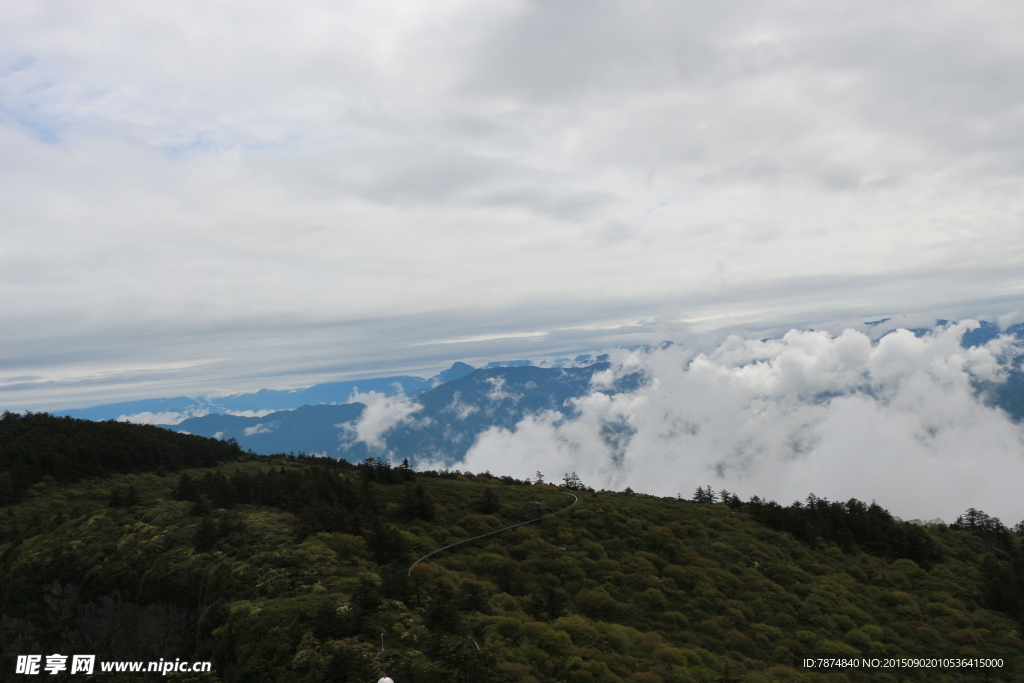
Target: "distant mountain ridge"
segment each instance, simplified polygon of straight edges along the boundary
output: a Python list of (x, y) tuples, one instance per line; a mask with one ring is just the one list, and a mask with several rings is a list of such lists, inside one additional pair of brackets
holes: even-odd
[[(155, 423), (171, 430), (237, 441), (242, 448), (261, 454), (300, 452), (325, 455), (357, 461), (373, 455), (408, 459), (412, 462), (453, 463), (462, 459), (480, 436), (489, 429), (513, 430), (525, 417), (551, 410), (571, 418), (574, 400), (591, 392), (593, 375), (609, 367), (606, 356), (577, 355), (574, 359), (559, 358), (553, 366), (539, 367), (526, 360), (492, 362), (479, 369), (460, 361), (430, 379), (405, 375), (326, 383), (295, 390), (262, 390), (211, 399), (182, 397), (125, 402), (54, 413), (93, 420), (126, 419)], [(975, 382), (976, 389), (986, 402), (1004, 410), (1016, 421), (1024, 420), (1024, 356), (1008, 361), (1006, 382)], [(355, 395), (374, 392), (397, 402), (388, 408), (407, 411), (369, 436), (360, 422), (367, 405), (351, 401)], [(1005, 327), (983, 320), (977, 327), (964, 333), (961, 342), (965, 348), (984, 344), (1004, 333), (1024, 340), (1024, 323)], [(614, 387), (600, 389), (613, 393), (635, 389), (644, 379), (638, 374)], [(910, 329), (919, 337), (951, 323), (939, 319), (935, 327)], [(876, 320), (865, 324), (876, 327), (887, 320)]]
[[(184, 415), (195, 414), (297, 409), (305, 405), (331, 403), (347, 403), (355, 390), (363, 393), (376, 392), (391, 395), (403, 393), (407, 396), (416, 396), (434, 386), (437, 378), (425, 379), (413, 376), (397, 376), (325, 383), (294, 390), (261, 389), (255, 392), (237, 394), (209, 399), (182, 397), (159, 399), (148, 399), (108, 404), (88, 408), (57, 411), (53, 415), (95, 420), (116, 419), (144, 413), (178, 413)], [(462, 376), (464, 370), (454, 367), (441, 374), (451, 378)]]
[[(412, 399), (409, 414), (380, 435), (381, 445), (375, 448), (356, 438), (356, 424), (366, 408), (362, 403), (335, 405), (307, 405), (294, 410), (276, 412), (260, 417), (246, 417), (218, 414), (190, 418), (177, 425), (161, 425), (171, 430), (224, 439), (234, 438), (242, 448), (261, 454), (296, 452), (319, 454), (356, 461), (371, 456), (389, 454), (392, 459), (408, 458), (413, 465), (424, 461), (451, 463), (463, 458), (479, 435), (491, 428), (512, 429), (526, 416), (550, 410), (570, 417), (574, 410), (571, 399), (590, 393), (593, 374), (608, 370), (608, 362), (573, 368), (543, 368), (532, 366), (497, 367), (480, 369), (441, 384)], [(635, 389), (643, 379), (633, 374), (607, 390), (617, 392)]]
[[(148, 399), (111, 403), (84, 408), (51, 411), (53, 415), (92, 420), (130, 419), (134, 416), (165, 416), (164, 423), (168, 423), (175, 414), (183, 419), (216, 413), (225, 414), (252, 413), (292, 410), (308, 405), (349, 403), (354, 392), (366, 393), (375, 392), (389, 396), (402, 395), (415, 397), (443, 383), (462, 378), (477, 369), (465, 362), (457, 361), (449, 368), (430, 378), (405, 375), (321, 383), (300, 389), (284, 390), (267, 389), (212, 398), (180, 397)], [(560, 358), (555, 361), (555, 367), (579, 365), (607, 361), (607, 355), (594, 356), (585, 353), (572, 359)], [(484, 369), (510, 367), (528, 367), (534, 364), (530, 360), (490, 361)], [(134, 421), (157, 422), (151, 419)]]

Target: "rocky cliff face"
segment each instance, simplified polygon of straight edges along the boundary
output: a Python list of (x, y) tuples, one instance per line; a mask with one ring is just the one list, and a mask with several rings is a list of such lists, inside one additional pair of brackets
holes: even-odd
[(45, 586), (42, 602), (33, 616), (0, 615), (0, 640), (5, 655), (54, 653), (69, 654), (96, 654), (100, 659), (123, 660), (156, 660), (188, 655), (194, 651), (196, 643), (195, 625), (202, 611), (165, 603), (142, 605), (125, 601), (117, 592), (86, 602), (80, 601), (78, 587), (72, 584), (51, 583)]

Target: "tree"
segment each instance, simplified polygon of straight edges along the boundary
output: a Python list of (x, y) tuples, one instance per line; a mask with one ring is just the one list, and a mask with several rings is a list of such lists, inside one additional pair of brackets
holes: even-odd
[(408, 458), (405, 458), (399, 467), (400, 479), (407, 482), (412, 481), (414, 477), (413, 471), (410, 465)]
[(206, 498), (200, 495), (192, 506), (189, 512), (190, 516), (204, 517), (209, 515), (212, 510)]
[(720, 674), (717, 680), (720, 683), (738, 683), (741, 679), (739, 675), (733, 670), (733, 664), (730, 660), (726, 659), (720, 671)]
[(571, 474), (567, 473), (564, 476), (563, 480), (565, 487), (571, 490), (581, 490), (585, 487), (582, 482), (574, 470)]
[(426, 521), (430, 521), (434, 519), (433, 507), (433, 503), (428, 497), (422, 484), (418, 484), (415, 489), (416, 501), (416, 516)]
[(234, 506), (235, 502), (235, 492), (233, 487), (223, 473), (218, 471), (213, 479), (210, 493), (214, 504), (218, 508), (230, 508)]
[(138, 496), (134, 486), (127, 486), (119, 485), (113, 490), (109, 504), (112, 507), (129, 507), (139, 504)]
[(435, 648), (435, 654), (442, 667), (446, 670), (449, 680), (459, 683), (487, 683), (493, 681), (502, 680), (495, 666), (496, 660), (495, 656), (489, 649), (481, 648), (474, 639), (467, 637), (443, 637), (438, 642)]
[(697, 487), (693, 496), (693, 501), (698, 503), (713, 504), (716, 500), (716, 494), (709, 484), (706, 488)]
[(486, 515), (492, 515), (498, 512), (501, 506), (501, 502), (491, 487), (486, 487), (480, 500), (477, 505), (478, 511)]
[(376, 609), (381, 605), (381, 598), (377, 584), (370, 578), (362, 575), (356, 588), (352, 594), (352, 607), (362, 613), (367, 613)]
[(199, 490), (194, 480), (186, 473), (182, 473), (179, 478), (178, 483), (172, 494), (175, 500), (195, 502), (199, 496)]
[(457, 633), (461, 627), (461, 620), (454, 591), (447, 581), (441, 580), (434, 590), (424, 615), (424, 623), (430, 629), (438, 633)]
[(719, 492), (718, 496), (720, 501), (732, 507), (739, 507), (743, 504), (738, 496), (724, 489)]
[(202, 552), (206, 552), (212, 549), (217, 539), (217, 530), (210, 516), (204, 516), (197, 527), (194, 539), (194, 544), (197, 551)]
[(545, 484), (543, 472), (537, 471), (535, 475), (535, 483), (538, 484)]

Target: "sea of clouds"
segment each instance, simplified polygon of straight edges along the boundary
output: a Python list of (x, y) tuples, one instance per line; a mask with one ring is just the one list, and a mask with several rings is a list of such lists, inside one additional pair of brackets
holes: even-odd
[[(791, 331), (780, 338), (761, 341), (731, 337), (712, 351), (698, 352), (677, 346), (664, 349), (613, 352), (611, 369), (596, 376), (590, 394), (575, 400), (576, 414), (568, 418), (554, 411), (528, 416), (511, 430), (494, 427), (483, 434), (456, 468), (531, 477), (540, 470), (550, 481), (574, 470), (591, 487), (689, 497), (697, 486), (708, 485), (747, 497), (758, 495), (787, 504), (811, 493), (834, 500), (874, 500), (903, 518), (942, 518), (949, 522), (969, 506), (1000, 516), (1008, 525), (1024, 519), (1024, 430), (1000, 409), (987, 405), (976, 383), (1004, 381), (1008, 363), (1021, 351), (1012, 337), (1000, 337), (981, 347), (962, 348), (961, 336), (978, 323), (964, 321), (919, 337), (902, 328), (875, 340), (852, 328), (836, 335), (821, 331)], [(609, 392), (616, 378), (639, 371), (648, 378), (644, 386), (630, 393)]]

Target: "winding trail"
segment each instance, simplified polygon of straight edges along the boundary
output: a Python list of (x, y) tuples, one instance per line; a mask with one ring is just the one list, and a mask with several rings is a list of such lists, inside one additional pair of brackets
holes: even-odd
[(435, 554), (459, 545), (524, 525), (536, 522), (546, 517), (566, 511), (578, 503), (578, 498), (575, 494), (564, 492), (560, 492), (574, 498), (573, 503), (559, 510), (542, 515), (540, 517), (511, 525), (450, 544), (437, 549), (417, 559), (410, 567), (407, 575), (411, 577), (411, 573), (415, 566), (424, 560)]

